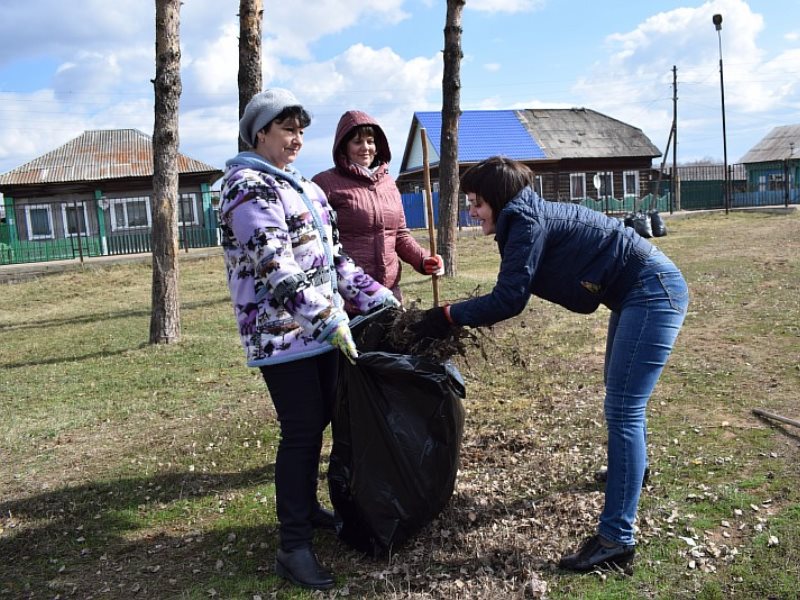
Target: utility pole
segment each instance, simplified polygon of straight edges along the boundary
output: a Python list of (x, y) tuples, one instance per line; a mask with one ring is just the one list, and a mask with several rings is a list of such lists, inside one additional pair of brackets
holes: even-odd
[(677, 93), (677, 68), (674, 64), (673, 69), (673, 120), (672, 129), (673, 133), (672, 162), (672, 195), (670, 205), (670, 214), (675, 210), (680, 210), (680, 180), (677, 169), (677, 102), (678, 98)]

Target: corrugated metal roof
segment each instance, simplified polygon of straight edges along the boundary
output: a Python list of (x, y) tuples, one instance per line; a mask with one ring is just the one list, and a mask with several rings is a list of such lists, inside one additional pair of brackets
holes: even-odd
[(794, 154), (791, 158), (800, 158), (800, 125), (789, 125), (775, 127), (740, 159), (739, 163), (754, 163), (780, 161), (790, 158), (792, 142), (794, 146)]
[(659, 150), (640, 129), (590, 109), (581, 108), (569, 109), (526, 109), (517, 111), (519, 117), (531, 135), (536, 139), (548, 158), (553, 159), (641, 157), (657, 157), (662, 154)]
[[(134, 177), (147, 177), (153, 175), (153, 153), (151, 137), (135, 129), (115, 130), (90, 130), (56, 149), (1, 175), (0, 185), (28, 185), (107, 180)], [(180, 174), (195, 173), (222, 173), (220, 169), (180, 154), (178, 158), (178, 170)]]
[[(527, 131), (514, 110), (489, 110), (485, 111), (463, 111), (459, 120), (459, 147), (458, 151), (459, 161), (466, 162), (479, 161), (494, 155), (501, 155), (518, 160), (531, 160), (547, 158), (542, 149)], [(426, 128), (428, 138), (435, 147), (437, 154), (441, 154), (440, 144), (441, 136), (441, 112), (416, 112), (415, 116), (422, 126)]]

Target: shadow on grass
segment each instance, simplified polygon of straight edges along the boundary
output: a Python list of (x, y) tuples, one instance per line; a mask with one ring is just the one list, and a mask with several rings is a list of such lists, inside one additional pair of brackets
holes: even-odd
[[(147, 317), (151, 316), (151, 309), (122, 310), (109, 312), (100, 312), (63, 318), (41, 319), (33, 319), (26, 321), (18, 321), (0, 326), (0, 331), (20, 331), (28, 329), (35, 329), (39, 331), (46, 328), (84, 324), (121, 319)], [(181, 311), (189, 311), (214, 305), (230, 303), (230, 299), (227, 295), (213, 300), (181, 303)]]
[(4, 363), (0, 365), (4, 369), (11, 369), (60, 364), (74, 363), (97, 358), (101, 358), (124, 354), (133, 350), (140, 350), (149, 346), (148, 342), (142, 342), (136, 346), (114, 350), (106, 350), (84, 354), (79, 356), (65, 357), (58, 357), (13, 363)]
[(148, 598), (171, 598), (191, 590), (225, 586), (225, 578), (242, 579), (252, 586), (278, 588), (284, 584), (272, 575), (277, 533), (273, 509), (254, 500), (251, 508), (236, 507), (233, 527), (225, 527), (225, 505), (231, 501), (252, 494), (252, 486), (274, 482), (274, 465), (244, 471), (215, 474), (171, 473), (67, 487), (0, 503), (0, 597), (27, 598), (61, 597)]
[(757, 419), (761, 421), (772, 429), (778, 431), (788, 438), (800, 442), (800, 429), (793, 429), (790, 425), (788, 427), (769, 418), (761, 415), (755, 415)]

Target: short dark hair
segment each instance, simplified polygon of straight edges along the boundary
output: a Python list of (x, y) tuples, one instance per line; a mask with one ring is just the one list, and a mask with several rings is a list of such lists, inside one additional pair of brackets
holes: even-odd
[(358, 137), (375, 137), (375, 131), (373, 126), (369, 124), (355, 126), (346, 134), (342, 140), (342, 145), (348, 143), (352, 140)]
[(281, 122), (290, 119), (296, 119), (302, 128), (305, 128), (309, 126), (311, 122), (311, 115), (301, 106), (290, 106), (285, 108), (263, 127), (261, 131), (267, 132), (272, 124), (277, 121)]
[(522, 190), (533, 183), (534, 175), (530, 168), (520, 162), (501, 156), (493, 156), (474, 165), (465, 171), (460, 178), (460, 189), (464, 194), (474, 193), (490, 206), (495, 217), (499, 214), (503, 207)]

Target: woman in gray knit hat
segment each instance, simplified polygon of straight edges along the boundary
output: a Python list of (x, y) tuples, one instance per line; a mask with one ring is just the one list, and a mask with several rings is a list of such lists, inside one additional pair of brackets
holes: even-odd
[(240, 121), (240, 137), (253, 148), (227, 161), (221, 196), (220, 217), (228, 285), (248, 366), (259, 368), (267, 385), (280, 423), (281, 435), (275, 462), (276, 507), (280, 542), (276, 559), (276, 573), (299, 586), (326, 590), (334, 586), (333, 576), (319, 561), (312, 549), (313, 528), (335, 528), (334, 513), (321, 507), (316, 497), (323, 432), (330, 422), (337, 388), (338, 362), (342, 353), (352, 363), (358, 359), (343, 306), (345, 300), (363, 314), (387, 306), (400, 306), (392, 292), (369, 277), (342, 252), (332, 210), (323, 191), (291, 166), (303, 145), (304, 130), (311, 122), (310, 116), (290, 91), (274, 87), (251, 98)]

